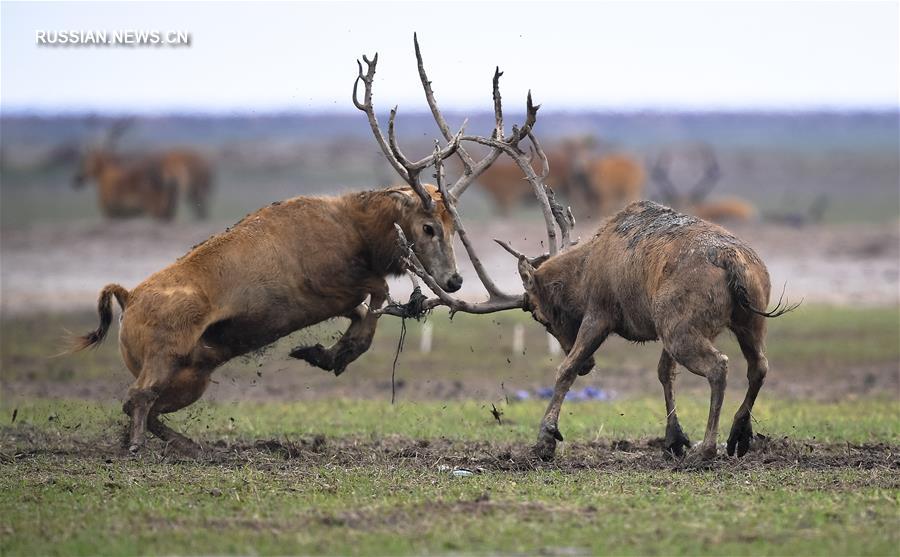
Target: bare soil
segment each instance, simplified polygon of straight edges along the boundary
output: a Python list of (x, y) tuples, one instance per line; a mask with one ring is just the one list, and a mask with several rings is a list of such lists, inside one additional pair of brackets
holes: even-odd
[[(145, 220), (121, 222), (64, 222), (3, 229), (0, 244), (2, 252), (0, 311), (5, 315), (74, 310), (94, 307), (97, 292), (107, 283), (117, 282), (130, 289), (153, 273), (170, 264), (196, 244), (225, 228), (229, 223), (175, 223), (164, 225)], [(749, 242), (765, 259), (777, 291), (785, 283), (791, 299), (836, 304), (895, 305), (900, 302), (900, 227), (895, 223), (873, 225), (812, 226), (800, 228), (755, 224), (734, 227), (734, 232)], [(491, 242), (492, 237), (503, 239), (526, 251), (541, 251), (540, 239), (544, 236), (540, 222), (494, 221), (469, 223), (470, 236), (476, 239), (486, 264), (503, 288), (514, 291), (521, 289), (512, 259)], [(483, 293), (468, 262), (460, 256), (460, 266), (466, 281), (460, 295), (477, 300)], [(392, 283), (392, 295), (400, 300), (409, 294), (408, 280), (399, 280)], [(596, 223), (579, 224), (578, 231), (583, 237), (593, 233)]]
[[(357, 466), (388, 466), (416, 470), (435, 470), (450, 473), (454, 470), (465, 470), (476, 474), (493, 471), (518, 472), (537, 470), (557, 470), (567, 472), (582, 470), (635, 471), (747, 470), (788, 468), (815, 470), (839, 468), (900, 470), (900, 447), (887, 444), (831, 444), (793, 440), (788, 438), (774, 439), (757, 434), (748, 454), (741, 458), (727, 457), (722, 450), (717, 458), (706, 463), (688, 458), (676, 460), (663, 453), (663, 438), (563, 443), (559, 446), (556, 458), (550, 462), (542, 461), (532, 454), (530, 445), (481, 441), (461, 441), (442, 439), (415, 439), (401, 436), (332, 439), (320, 436), (294, 440), (263, 439), (237, 442), (215, 441), (204, 446), (199, 456), (188, 457), (171, 450), (156, 438), (151, 440), (139, 456), (131, 456), (119, 441), (72, 435), (62, 438), (52, 434), (21, 426), (0, 428), (0, 458), (8, 462), (23, 461), (40, 456), (104, 460), (107, 464), (124, 459), (148, 459), (232, 467), (252, 466), (259, 469), (329, 465), (350, 468)], [(882, 478), (890, 488), (900, 488), (900, 475), (888, 474)]]

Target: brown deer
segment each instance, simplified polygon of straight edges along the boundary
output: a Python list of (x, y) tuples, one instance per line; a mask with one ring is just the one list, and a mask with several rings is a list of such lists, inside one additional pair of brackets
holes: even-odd
[(200, 220), (207, 216), (209, 200), (213, 186), (213, 174), (210, 164), (202, 155), (188, 148), (176, 148), (158, 153), (126, 156), (116, 152), (116, 145), (121, 137), (133, 124), (133, 119), (116, 120), (108, 129), (100, 146), (90, 149), (80, 162), (72, 184), (79, 189), (89, 178), (97, 183), (99, 204), (104, 215), (113, 218), (124, 218), (148, 214), (162, 220), (168, 220), (174, 217), (177, 207), (177, 198), (181, 196)]
[[(735, 333), (748, 365), (748, 391), (734, 418), (727, 445), (727, 454), (743, 456), (749, 449), (752, 436), (751, 411), (768, 369), (764, 346), (767, 318), (777, 317), (797, 307), (778, 304), (772, 311), (765, 311), (770, 295), (770, 279), (764, 263), (750, 247), (723, 228), (650, 201), (634, 202), (604, 223), (592, 239), (576, 247), (569, 239), (574, 222), (569, 211), (562, 211), (548, 187), (541, 193), (536, 185), (539, 200), (551, 208), (552, 219), (545, 216), (550, 253), (529, 259), (503, 242), (497, 242), (519, 259), (519, 271), (525, 291), (522, 297), (496, 294), (488, 287), (492, 300), (476, 305), (453, 298), (430, 279), (411, 251), (408, 256), (413, 269), (439, 297), (423, 302), (423, 310), (446, 304), (452, 312), (484, 313), (519, 307), (531, 313), (560, 343), (567, 355), (558, 369), (554, 393), (540, 426), (535, 452), (541, 459), (553, 459), (557, 442), (563, 439), (557, 426), (562, 402), (577, 376), (587, 374), (593, 366), (593, 355), (611, 333), (636, 342), (662, 340), (663, 348), (657, 371), (663, 387), (667, 416), (665, 451), (680, 458), (691, 444), (678, 423), (673, 387), (676, 362), (708, 380), (712, 393), (705, 437), (696, 454), (705, 460), (715, 456), (719, 416), (724, 396), (728, 358), (714, 347), (713, 341), (726, 327)], [(526, 161), (519, 165), (533, 184), (541, 185)], [(556, 225), (562, 234), (561, 248), (557, 245)], [(470, 251), (473, 262), (478, 257)]]
[(645, 174), (642, 164), (631, 156), (623, 153), (609, 153), (591, 157), (586, 163), (583, 172), (583, 187), (590, 206), (596, 209), (600, 215), (606, 216), (628, 204), (641, 198), (645, 181)]
[(148, 158), (160, 166), (160, 171), (168, 183), (174, 183), (180, 195), (191, 208), (197, 219), (207, 219), (210, 199), (214, 183), (214, 175), (209, 161), (196, 151), (186, 148), (175, 148), (156, 154), (150, 155)]
[[(525, 180), (522, 172), (515, 161), (504, 157), (495, 163), (481, 175), (478, 181), (491, 199), (500, 215), (509, 215), (514, 208), (534, 202), (535, 198), (531, 187)], [(556, 192), (566, 195), (571, 191), (571, 183), (575, 179), (573, 162), (570, 152), (566, 149), (560, 148), (546, 151), (550, 172), (545, 181), (552, 186)]]
[(147, 214), (159, 220), (168, 221), (174, 217), (177, 204), (177, 189), (173, 183), (167, 180), (161, 168), (151, 160), (126, 160), (107, 150), (91, 150), (81, 161), (73, 180), (73, 188), (81, 188), (88, 179), (96, 182), (99, 207), (103, 215), (109, 218), (128, 218)]
[(686, 195), (679, 192), (671, 178), (669, 169), (673, 157), (671, 151), (665, 151), (659, 155), (652, 168), (651, 175), (661, 190), (664, 202), (677, 209), (706, 220), (722, 223), (735, 222), (746, 222), (754, 219), (757, 214), (755, 207), (745, 200), (733, 197), (707, 201), (706, 198), (721, 178), (721, 171), (717, 160), (711, 148), (701, 145), (696, 149), (704, 169), (699, 179)]
[[(583, 204), (591, 211), (606, 215), (641, 197), (645, 180), (645, 173), (641, 163), (626, 153), (610, 153), (598, 154), (591, 152), (595, 142), (589, 138), (569, 138), (553, 149), (546, 152), (550, 172), (545, 181), (555, 192), (574, 203)], [(514, 162), (504, 159), (495, 164), (479, 178), (479, 182), (490, 196), (501, 215), (506, 215), (516, 206), (534, 202), (535, 198), (531, 187), (524, 183), (523, 174)]]
[[(418, 67), (426, 95), (447, 144), (421, 160), (411, 161), (398, 149), (395, 131), (396, 108), (391, 111), (387, 139), (382, 132), (372, 104), (372, 89), (377, 61), (364, 56), (353, 89), (354, 105), (366, 114), (376, 140), (387, 159), (408, 185), (335, 197), (298, 197), (274, 203), (249, 215), (233, 227), (195, 247), (175, 263), (152, 276), (130, 291), (114, 283), (103, 288), (98, 300), (99, 328), (77, 339), (75, 350), (95, 345), (105, 338), (112, 319), (111, 297), (115, 297), (122, 310), (118, 343), (126, 365), (135, 377), (122, 410), (131, 418), (129, 449), (134, 452), (142, 447), (147, 429), (180, 450), (193, 453), (197, 445), (159, 421), (160, 414), (174, 412), (195, 402), (207, 388), (213, 371), (224, 362), (264, 346), (292, 332), (333, 317), (346, 316), (352, 323), (333, 347), (299, 347), (290, 354), (338, 375), (369, 347), (388, 291), (385, 277), (403, 273), (412, 255), (436, 289), (444, 293), (459, 290), (463, 280), (457, 271), (452, 240), (459, 219), (453, 202), (502, 152), (520, 157), (519, 141), (532, 135), (537, 109), (528, 97), (526, 122), (509, 138), (498, 135), (488, 138), (451, 133), (439, 111), (425, 73), (418, 42), (414, 39)], [(455, 153), (461, 157), (467, 171), (450, 190), (420, 183), (421, 171)], [(460, 146), (461, 141), (487, 145), (491, 151), (477, 162)], [(494, 97), (498, 126), (502, 127), (498, 69), (494, 76)], [(458, 230), (467, 251), (472, 247), (463, 229)], [(364, 83), (363, 101), (358, 99), (358, 83)], [(411, 240), (411, 250), (399, 238)], [(484, 269), (476, 262), (480, 277)]]

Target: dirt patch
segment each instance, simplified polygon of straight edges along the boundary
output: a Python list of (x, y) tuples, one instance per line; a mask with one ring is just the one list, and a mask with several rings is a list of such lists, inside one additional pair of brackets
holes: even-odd
[[(163, 228), (150, 221), (138, 220), (127, 222), (77, 222), (45, 224), (19, 228), (4, 228), (2, 244), (2, 311), (5, 315), (93, 308), (98, 290), (112, 281), (131, 289), (153, 273), (172, 263), (197, 243), (228, 226), (230, 222), (208, 223), (174, 223)], [(735, 234), (755, 249), (767, 264), (775, 286), (787, 282), (791, 299), (804, 299), (809, 303), (864, 304), (897, 304), (900, 300), (900, 233), (895, 223), (874, 225), (816, 226), (797, 228), (755, 224), (733, 228)], [(543, 235), (540, 222), (495, 221), (469, 223), (469, 232), (487, 268), (502, 289), (513, 292), (522, 289), (515, 270), (515, 261), (492, 243), (491, 238), (510, 240), (525, 250)], [(466, 278), (459, 296), (473, 300), (480, 300), (484, 294), (467, 259), (460, 256), (460, 271)], [(390, 282), (392, 295), (397, 299), (407, 299), (410, 290), (408, 280), (395, 280)], [(576, 232), (586, 238), (595, 231), (596, 224), (586, 223)]]
[[(786, 437), (777, 439), (757, 435), (748, 454), (742, 458), (727, 457), (722, 449), (714, 461), (700, 462), (687, 458), (679, 460), (666, 456), (663, 451), (663, 440), (658, 438), (646, 439), (561, 443), (555, 460), (547, 463), (535, 457), (527, 444), (462, 441), (443, 439), (415, 439), (399, 436), (330, 439), (322, 436), (289, 440), (268, 439), (234, 442), (218, 441), (206, 442), (199, 457), (188, 458), (174, 452), (159, 440), (151, 440), (140, 456), (134, 457), (128, 454), (117, 440), (58, 436), (28, 428), (0, 428), (0, 458), (6, 462), (21, 462), (42, 456), (96, 459), (109, 463), (136, 458), (161, 462), (180, 462), (231, 467), (253, 466), (260, 469), (291, 467), (307, 468), (326, 465), (348, 468), (363, 466), (401, 467), (414, 470), (450, 473), (454, 470), (465, 470), (476, 474), (488, 472), (521, 472), (541, 470), (572, 472), (583, 470), (615, 471), (693, 471), (698, 470), (739, 471), (780, 469), (821, 470), (842, 468), (863, 469), (900, 470), (900, 446), (885, 444), (832, 444), (794, 440)], [(900, 475), (892, 475), (891, 487), (900, 487)]]

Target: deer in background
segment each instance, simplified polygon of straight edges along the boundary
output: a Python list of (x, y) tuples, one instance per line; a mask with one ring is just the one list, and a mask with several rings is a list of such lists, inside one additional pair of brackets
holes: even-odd
[(113, 149), (115, 142), (128, 126), (128, 122), (116, 122), (107, 132), (104, 140), (100, 146), (89, 149), (79, 162), (77, 171), (73, 177), (73, 187), (80, 188), (89, 180), (96, 182), (99, 207), (104, 216), (111, 218), (128, 218), (146, 214), (163, 221), (171, 220), (175, 215), (177, 200), (177, 188), (166, 176), (157, 161), (146, 159), (129, 159), (116, 154)]
[(703, 219), (721, 223), (736, 222), (746, 222), (755, 218), (757, 214), (755, 207), (747, 201), (734, 197), (709, 201), (705, 200), (721, 179), (721, 170), (714, 152), (709, 146), (701, 145), (695, 151), (702, 168), (701, 176), (686, 194), (679, 191), (671, 177), (670, 170), (673, 154), (670, 150), (663, 151), (657, 158), (651, 170), (651, 176), (660, 189), (663, 202), (676, 209)]
[(575, 158), (574, 178), (571, 182), (569, 189), (574, 191), (567, 196), (571, 199), (578, 199), (578, 193), (590, 208), (597, 211), (598, 216), (609, 215), (628, 204), (641, 198), (646, 178), (643, 164), (630, 154), (619, 152), (595, 152), (597, 141), (592, 136), (569, 148), (578, 154)]
[(160, 220), (169, 220), (175, 216), (178, 197), (182, 197), (191, 208), (197, 218), (202, 219), (208, 215), (208, 206), (213, 187), (213, 173), (209, 162), (199, 153), (187, 148), (176, 148), (161, 152), (139, 155), (123, 155), (117, 152), (116, 147), (120, 138), (133, 124), (133, 119), (122, 119), (112, 123), (99, 147), (90, 149), (80, 162), (74, 180), (74, 187), (81, 187), (87, 179), (96, 180), (101, 211), (107, 216), (113, 218), (122, 218), (148, 214)]
[[(628, 203), (641, 197), (645, 180), (643, 165), (632, 156), (624, 153), (597, 153), (593, 151), (596, 142), (591, 138), (568, 138), (552, 149), (548, 149), (545, 154), (550, 169), (545, 181), (558, 194), (574, 204), (583, 205), (586, 211), (599, 216), (607, 215)], [(492, 199), (500, 214), (507, 215), (514, 206), (535, 202), (533, 191), (525, 182), (524, 175), (514, 162), (501, 160), (478, 180)]]

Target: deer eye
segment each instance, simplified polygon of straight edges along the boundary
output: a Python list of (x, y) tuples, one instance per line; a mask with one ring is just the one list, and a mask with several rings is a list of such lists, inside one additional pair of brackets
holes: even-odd
[(423, 230), (425, 234), (429, 236), (433, 236), (435, 235), (435, 231), (433, 227), (429, 224), (424, 224), (423, 226)]

